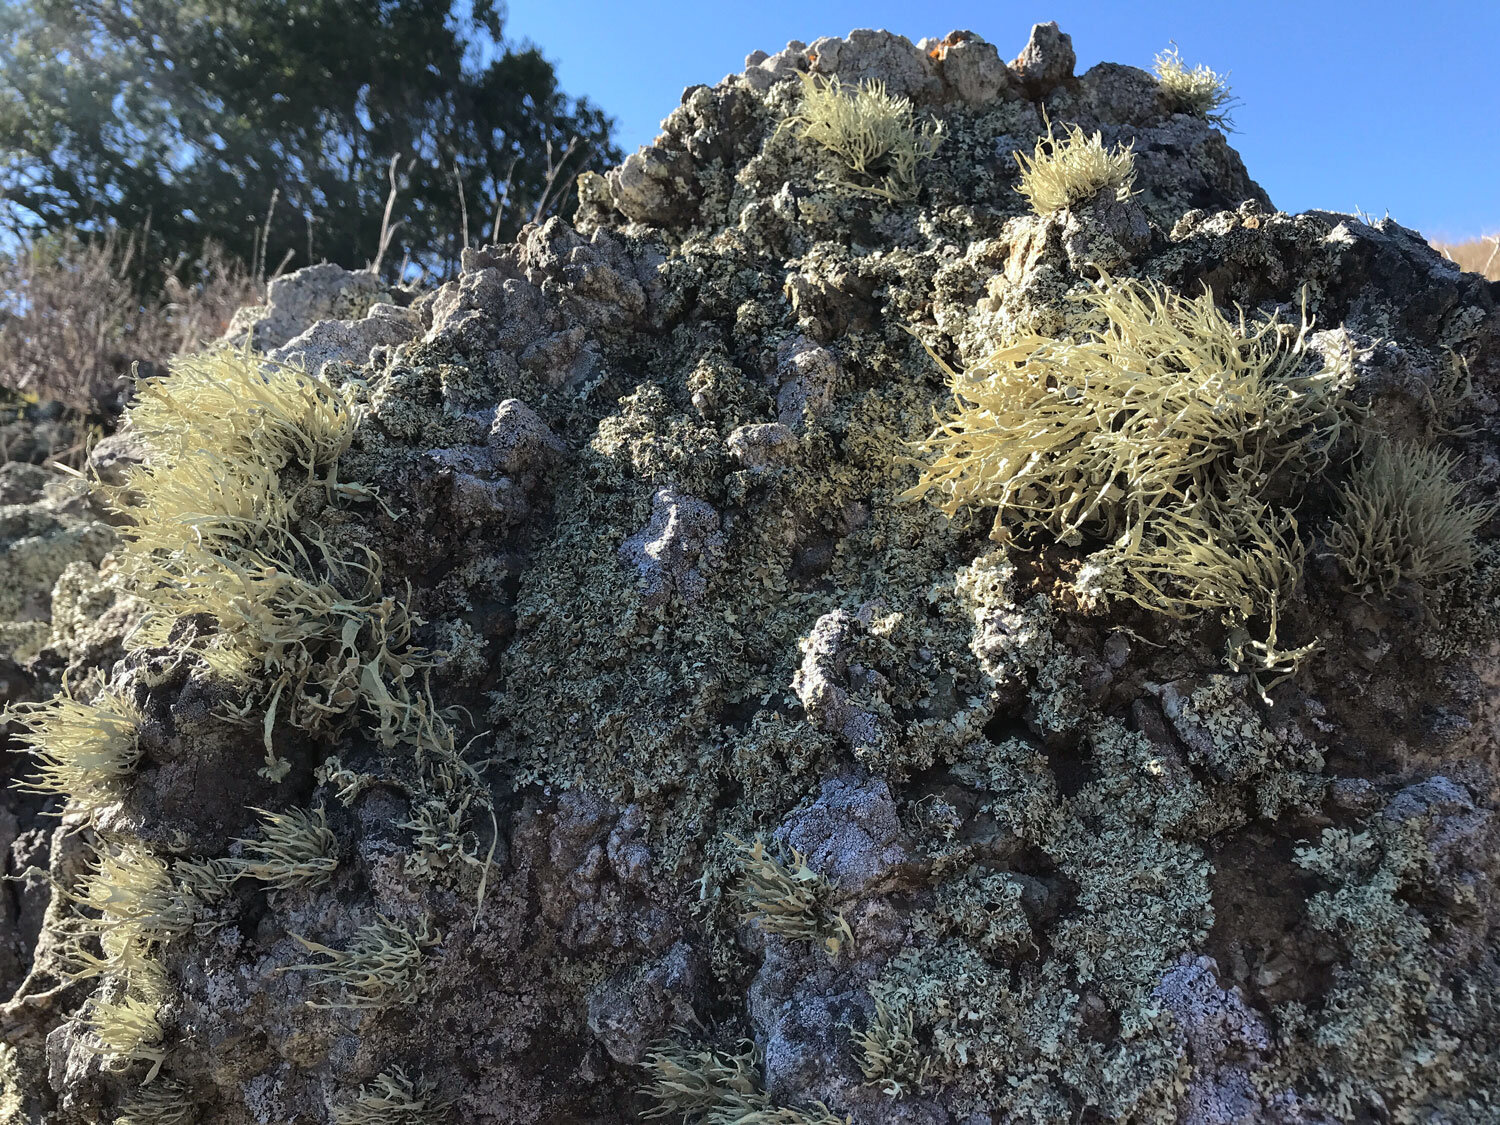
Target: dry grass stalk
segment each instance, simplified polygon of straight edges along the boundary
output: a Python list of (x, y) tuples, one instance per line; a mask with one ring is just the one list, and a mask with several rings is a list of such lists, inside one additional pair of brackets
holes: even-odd
[(164, 288), (159, 294), (143, 295), (138, 282), (144, 269), (137, 241), (114, 230), (92, 239), (69, 230), (42, 237), (0, 259), (0, 385), (95, 416), (112, 414), (121, 406), (133, 364), (139, 362), (148, 372), (179, 352), (196, 350), (220, 335), (240, 305), (254, 303), (264, 289), (259, 280), (211, 245), (197, 261), (169, 263)]

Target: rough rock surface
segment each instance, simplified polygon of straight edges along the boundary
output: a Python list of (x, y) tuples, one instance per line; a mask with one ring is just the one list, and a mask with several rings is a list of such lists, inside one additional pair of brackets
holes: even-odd
[(0, 464), (0, 616), (0, 656), (21, 664), (35, 657), (50, 637), (55, 585), (76, 564), (94, 570), (116, 539), (112, 528), (100, 519), (100, 514), (89, 502), (88, 489), (77, 480), (19, 460)]
[[(190, 654), (213, 621), (182, 618), (167, 649), (129, 648), (110, 672), (144, 712), (142, 772), (93, 828), (49, 839), (0, 815), (13, 873), (33, 863), (72, 886), (86, 865), (83, 836), (141, 841), (167, 855), (240, 858), (260, 808), (324, 808), (339, 863), (326, 885), (271, 889), (245, 878), (166, 947), (161, 1075), (192, 1120), (237, 1125), (349, 1121), (359, 1090), (396, 1066), (451, 1108), (399, 1120), (606, 1125), (643, 1119), (651, 1053), (667, 1040), (732, 1053), (754, 1044), (757, 1091), (790, 1122), (826, 1120), (951, 1124), (1493, 1122), (1500, 1102), (1496, 873), (1500, 571), (1491, 519), (1473, 570), (1441, 590), (1359, 598), (1319, 558), (1333, 484), (1311, 491), (1296, 518), (1311, 548), (1303, 582), (1279, 623), (1285, 639), (1321, 644), (1292, 679), (1266, 688), (1225, 667), (1222, 624), (1080, 602), (1071, 582), (1091, 544), (1040, 543), (1025, 551), (986, 541), (992, 516), (901, 500), (918, 473), (911, 449), (950, 398), (933, 354), (962, 367), (1012, 333), (1076, 331), (1071, 302), (1099, 266), (1256, 311), (1315, 312), (1321, 347), (1350, 349), (1360, 402), (1395, 426), (1440, 431), (1477, 496), (1500, 480), (1500, 324), (1494, 285), (1459, 271), (1394, 221), (1275, 211), (1218, 130), (1164, 108), (1148, 73), (1107, 63), (1077, 76), (1068, 37), (1044, 24), (1014, 60), (969, 31), (917, 44), (874, 30), (749, 56), (745, 73), (687, 91), (656, 142), (607, 175), (583, 177), (576, 228), (556, 218), (477, 252), (416, 318), (381, 312), (375, 292), (307, 271), (284, 280), (255, 329), (260, 347), (305, 347), (365, 410), (337, 478), (360, 487), (295, 518), (297, 533), (378, 556), (384, 587), (421, 618), (415, 642), (438, 652), (430, 684), (494, 802), (495, 820), (460, 809), (448, 851), (424, 847), (410, 746), (386, 747), (358, 723), (325, 737), (277, 725), (286, 777), (262, 778), (260, 721), (231, 721), (246, 689), (217, 682)], [(14, 907), (6, 979), (32, 978), (0, 1011), (0, 1121), (77, 1125), (112, 1119), (139, 1093), (147, 1067), (103, 1068), (83, 1013), (95, 982), (59, 980), (54, 938), (66, 912), (35, 878)], [(808, 70), (885, 81), (945, 126), (913, 203), (877, 203), (835, 188), (823, 155), (779, 128)], [(1042, 113), (1135, 149), (1140, 194), (1039, 219), (1016, 192), (1015, 160), (1045, 129)], [(364, 1008), (330, 1007), (295, 934), (340, 951), (380, 918), (432, 926), (407, 1000)], [(829, 881), (820, 923), (848, 927), (839, 951), (747, 916), (740, 845), (756, 838)], [(1444, 380), (1457, 354), (1473, 382), (1457, 400)]]
[[(409, 339), (408, 319), (398, 306), (407, 303), (404, 291), (387, 288), (371, 270), (349, 270), (327, 263), (305, 267), (269, 282), (265, 304), (242, 307), (233, 317), (224, 337), (227, 342), (246, 342), (261, 352), (290, 354), (288, 346), (297, 343), (311, 365), (335, 357), (360, 366), (369, 360), (368, 347)], [(366, 351), (356, 355), (355, 344), (368, 339)]]

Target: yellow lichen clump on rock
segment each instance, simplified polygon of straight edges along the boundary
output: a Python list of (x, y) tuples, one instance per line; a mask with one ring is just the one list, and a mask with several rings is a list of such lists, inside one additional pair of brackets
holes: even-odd
[(1296, 326), (1222, 314), (1208, 291), (1193, 299), (1159, 285), (1104, 277), (1075, 299), (1083, 308), (1077, 338), (1024, 337), (1006, 344), (963, 373), (946, 369), (957, 406), (925, 445), (936, 457), (908, 498), (936, 495), (950, 517), (966, 506), (994, 507), (994, 537), (1043, 533), (1077, 545), (1087, 536), (1108, 541), (1088, 575), (1092, 593), (1114, 593), (1175, 617), (1216, 610), (1235, 628), (1261, 615), (1269, 620), (1262, 661), (1277, 669), (1296, 654), (1275, 651), (1278, 611), (1301, 577), (1303, 551), (1289, 507), (1301, 486), (1321, 472), (1348, 418), (1343, 401), (1351, 370), (1307, 348), (1308, 320)]
[(1060, 139), (1050, 133), (1039, 139), (1031, 156), (1018, 152), (1014, 155), (1020, 170), (1020, 181), (1015, 189), (1025, 197), (1035, 213), (1044, 216), (1091, 199), (1102, 191), (1110, 191), (1116, 199), (1123, 201), (1130, 197), (1135, 178), (1134, 159), (1129, 143), (1106, 149), (1099, 131), (1087, 136), (1078, 125), (1068, 125)]
[(914, 199), (918, 190), (916, 165), (935, 154), (942, 135), (939, 126), (917, 124), (910, 100), (888, 94), (883, 83), (865, 83), (852, 90), (844, 88), (837, 77), (823, 78), (806, 73), (802, 77), (802, 105), (797, 113), (787, 118), (783, 125), (794, 128), (801, 139), (829, 151), (844, 164), (840, 184), (849, 190), (898, 202)]
[(1456, 457), (1439, 449), (1375, 438), (1357, 468), (1339, 492), (1339, 511), (1328, 533), (1329, 547), (1354, 587), (1388, 595), (1402, 580), (1430, 587), (1473, 568), (1476, 555), (1476, 532), (1495, 512), (1494, 506), (1461, 503), (1465, 484), (1452, 478)]
[(367, 488), (338, 480), (338, 460), (347, 450), (360, 417), (349, 387), (340, 390), (301, 371), (242, 352), (223, 350), (176, 361), (171, 375), (143, 383), (129, 417), (150, 455), (115, 494), (122, 511), (132, 519), (126, 564), (154, 615), (135, 641), (140, 647), (167, 645), (170, 631), (182, 616), (212, 614), (216, 629), (200, 651), (216, 671), (251, 688), (243, 713), (260, 706), (269, 777), (279, 781), (287, 768), (273, 750), (272, 731), (280, 714), (307, 731), (324, 731), (362, 710), (373, 715), (386, 742), (435, 722), (418, 684), (431, 657), (409, 645), (412, 621), (403, 604), (381, 590), (380, 560), (368, 551), (343, 555), (323, 540), (293, 531), (294, 519), (310, 505), (371, 498)]

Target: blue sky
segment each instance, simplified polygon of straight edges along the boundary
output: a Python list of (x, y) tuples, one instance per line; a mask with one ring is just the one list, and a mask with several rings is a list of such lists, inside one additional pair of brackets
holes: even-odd
[(1278, 207), (1291, 211), (1317, 208), (1385, 214), (1430, 236), (1460, 239), (1500, 230), (1500, 3), (1495, 0), (1440, 0), (1424, 3), (1265, 0), (1262, 4), (1062, 0), (985, 3), (962, 0), (834, 2), (767, 0), (733, 3), (568, 0), (510, 0), (507, 38), (531, 40), (555, 63), (564, 90), (589, 97), (618, 120), (618, 139), (626, 152), (649, 142), (688, 84), (711, 83), (742, 68), (745, 54), (861, 27), (886, 28), (917, 39), (964, 27), (986, 37), (1009, 60), (1025, 44), (1032, 23), (1054, 19), (1072, 36), (1081, 71), (1101, 60), (1149, 67), (1156, 52), (1175, 39), (1187, 64), (1202, 62), (1229, 76), (1236, 97), (1234, 145)]

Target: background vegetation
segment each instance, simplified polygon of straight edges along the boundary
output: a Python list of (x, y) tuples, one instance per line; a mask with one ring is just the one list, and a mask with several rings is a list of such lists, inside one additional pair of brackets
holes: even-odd
[(0, 0), (0, 386), (95, 415), (112, 415), (131, 363), (157, 364), (222, 332), (235, 308), (258, 299), (269, 275), (325, 260), (356, 269), (375, 262), (388, 278), (450, 275), (464, 247), (511, 237), (526, 221), (573, 210), (577, 174), (619, 162), (610, 119), (587, 101), (560, 92), (551, 64), (534, 48), (505, 42), (502, 6), (487, 0)]
[(376, 257), (386, 194), (398, 184), (396, 254), (432, 271), (454, 264), (467, 238), (508, 235), (537, 214), (569, 207), (574, 175), (618, 161), (606, 115), (558, 90), (552, 67), (535, 49), (508, 46), (496, 0), (217, 0), (11, 0), (0, 6), (0, 223), (16, 236), (66, 227), (147, 231), (143, 262), (171, 261), (211, 240), (237, 261), (259, 267), (329, 261), (356, 267)]

